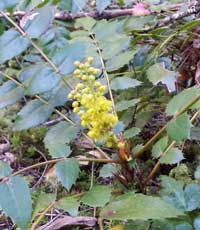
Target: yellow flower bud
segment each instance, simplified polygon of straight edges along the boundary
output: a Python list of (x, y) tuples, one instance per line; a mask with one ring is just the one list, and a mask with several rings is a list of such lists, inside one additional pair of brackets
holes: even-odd
[(80, 63), (79, 61), (75, 61), (74, 64), (76, 67), (79, 67)]
[(91, 66), (92, 63), (93, 65), (94, 59), (93, 57), (88, 57), (87, 60)]
[(79, 107), (75, 107), (73, 110), (73, 112), (77, 113), (81, 110), (80, 109)]
[(73, 106), (74, 108), (79, 106), (79, 103), (76, 101), (75, 100), (72, 104), (72, 108)]

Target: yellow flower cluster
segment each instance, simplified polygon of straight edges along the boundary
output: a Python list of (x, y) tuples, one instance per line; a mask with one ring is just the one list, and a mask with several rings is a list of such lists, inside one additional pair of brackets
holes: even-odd
[(74, 72), (74, 76), (81, 80), (81, 83), (78, 83), (75, 89), (70, 92), (69, 98), (75, 100), (72, 104), (74, 112), (79, 114), (81, 121), (81, 125), (88, 128), (88, 136), (97, 141), (104, 141), (108, 147), (112, 147), (117, 142), (117, 138), (113, 132), (113, 128), (118, 121), (118, 117), (112, 113), (112, 102), (105, 97), (104, 95), (107, 90), (106, 86), (101, 84), (99, 81), (95, 80), (95, 76), (99, 74), (100, 70), (91, 66), (95, 60), (90, 56), (83, 64), (78, 61), (74, 63), (77, 68)]

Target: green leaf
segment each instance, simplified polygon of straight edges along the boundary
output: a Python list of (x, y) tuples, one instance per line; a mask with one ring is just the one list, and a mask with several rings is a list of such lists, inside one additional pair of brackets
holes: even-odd
[(0, 56), (0, 64), (4, 63), (6, 61), (11, 59), (16, 56), (20, 54), (27, 49), (29, 45), (29, 41), (27, 39), (20, 35), (21, 34), (13, 29), (9, 29), (0, 36), (0, 51), (1, 49)]
[(113, 177), (114, 174), (118, 172), (118, 170), (117, 166), (108, 163), (108, 164), (103, 165), (103, 166), (100, 170), (99, 177), (103, 177), (104, 178), (109, 177)]
[(48, 100), (48, 103), (52, 105), (53, 107), (62, 106), (68, 101), (69, 101), (68, 97), (65, 95), (69, 95), (69, 94), (71, 90), (63, 81), (59, 81), (61, 82), (51, 91), (50, 92), (50, 96)]
[(71, 125), (68, 123), (64, 121), (63, 121), (52, 127), (47, 133), (44, 139), (45, 146), (49, 151), (50, 155), (54, 158), (62, 157), (66, 157), (70, 155), (71, 151), (69, 146), (65, 145), (68, 144), (76, 137), (78, 132), (79, 132), (79, 128)]
[(100, 42), (102, 51), (102, 55), (105, 60), (107, 60), (111, 59), (115, 56), (117, 55), (124, 50), (127, 49), (130, 42), (130, 38), (125, 35), (126, 34), (122, 34), (117, 36), (111, 37), (113, 38), (109, 40), (109, 38), (105, 39)]
[(0, 161), (0, 179), (4, 177), (5, 177), (9, 176), (12, 172), (12, 170), (10, 166), (6, 163), (2, 161)]
[(108, 203), (110, 199), (111, 195), (111, 191), (112, 191), (111, 187), (103, 185), (95, 185), (94, 187), (81, 198), (80, 201), (83, 202), (83, 203), (93, 207), (104, 207), (106, 203)]
[(21, 130), (31, 128), (43, 123), (43, 122), (47, 120), (53, 111), (53, 107), (45, 104), (39, 100), (36, 99), (31, 101), (24, 107), (22, 109), (19, 113), (14, 125), (15, 130)]
[(196, 19), (196, 20), (188, 22), (189, 23), (184, 23), (184, 25), (179, 28), (180, 31), (184, 31), (191, 30), (191, 29), (200, 25), (200, 19)]
[(172, 120), (168, 123), (167, 130), (168, 135), (173, 139), (177, 141), (180, 141), (184, 139), (189, 139), (190, 137), (190, 133), (191, 123), (189, 117), (187, 113), (185, 113), (179, 116), (175, 119)]
[(76, 159), (72, 158), (66, 160), (56, 163), (55, 167), (56, 169), (56, 174), (58, 178), (59, 182), (60, 180), (62, 184), (67, 190), (70, 190), (73, 184), (75, 184), (77, 177), (78, 179), (79, 169), (79, 163)]
[(85, 5), (87, 0), (72, 0), (72, 15), (74, 16), (80, 11), (84, 8)]
[(100, 213), (100, 217), (104, 219), (113, 220), (140, 220), (157, 219), (161, 219), (180, 216), (180, 215), (184, 215), (183, 213), (172, 206), (166, 203), (158, 197), (147, 196), (142, 194), (126, 194), (121, 196), (119, 196), (117, 201), (114, 201), (109, 204), (104, 208), (102, 210)]
[(79, 42), (75, 42), (77, 43), (69, 44), (65, 47), (59, 50), (54, 54), (52, 59), (55, 64), (59, 69), (62, 74), (66, 75), (70, 73), (75, 70), (74, 62), (78, 60), (81, 61), (84, 57), (85, 59), (85, 54), (86, 48), (84, 44)]
[(200, 165), (198, 166), (197, 167), (194, 174), (195, 178), (196, 179), (200, 179)]
[(0, 186), (0, 195), (1, 193), (0, 200), (0, 206), (6, 215), (7, 215), (23, 230), (28, 230), (27, 226), (29, 221), (30, 221), (32, 209), (30, 192), (27, 184), (23, 178), (16, 176), (15, 177), (11, 177), (6, 181), (1, 183)]
[(156, 142), (152, 149), (152, 154), (153, 158), (159, 158), (164, 151), (167, 146), (168, 141), (168, 137), (166, 136), (162, 138)]
[(187, 219), (186, 221), (182, 220), (180, 220), (176, 218), (176, 219), (159, 220), (154, 221), (151, 226), (151, 229), (156, 230), (162, 230), (160, 229), (165, 230), (193, 230), (193, 228), (190, 223), (187, 222)]
[(34, 220), (34, 219), (38, 214), (40, 212), (47, 208), (48, 206), (54, 202), (55, 202), (56, 197), (55, 194), (49, 193), (47, 193), (41, 192), (37, 198), (36, 202), (34, 204), (32, 216), (32, 220)]
[(183, 188), (184, 184), (182, 181), (178, 181), (170, 177), (164, 176), (161, 177), (162, 185), (163, 189), (161, 191), (161, 195), (165, 201), (169, 203), (174, 205), (177, 208), (184, 211), (192, 211), (200, 207), (200, 186), (196, 184), (188, 184), (183, 191)]
[(145, 16), (139, 16), (141, 17), (136, 16), (132, 16), (127, 19), (124, 26), (126, 31), (135, 31), (147, 29), (150, 25), (154, 25), (156, 23), (155, 16), (151, 15), (147, 15)]
[(176, 72), (167, 70), (165, 67), (164, 62), (162, 63), (157, 63), (150, 67), (147, 71), (147, 75), (148, 79), (152, 82), (153, 85), (156, 85), (161, 82), (167, 86), (169, 92), (172, 92), (176, 90), (175, 84), (176, 80)]
[[(187, 89), (186, 89), (177, 95), (172, 98), (168, 104), (166, 110), (167, 115), (169, 116), (177, 114), (182, 109), (196, 98), (200, 95), (200, 88), (192, 87)], [(200, 108), (200, 102), (198, 101), (190, 108), (195, 109), (196, 109)]]
[(82, 28), (88, 31), (90, 31), (95, 24), (96, 24), (96, 20), (92, 19), (94, 18), (87, 17), (83, 17), (85, 18), (78, 18), (75, 23), (75, 27), (77, 28), (82, 27), (84, 27)]
[(194, 230), (200, 230), (200, 216), (197, 216), (194, 220), (193, 224), (194, 226)]
[(186, 211), (192, 211), (200, 207), (200, 186), (196, 184), (190, 184), (188, 185), (187, 185), (184, 191), (185, 195), (186, 205), (187, 203)]
[(111, 72), (112, 71), (120, 69), (120, 68), (129, 63), (129, 61), (133, 59), (135, 54), (136, 54), (137, 50), (132, 50), (134, 51), (126, 51), (119, 54), (115, 56), (111, 59), (106, 62), (107, 71)]
[(15, 83), (11, 81), (6, 81), (0, 88), (0, 109), (4, 108), (5, 107), (13, 104), (20, 100), (24, 95), (24, 88), (16, 85)]
[(21, 21), (21, 26), (31, 38), (37, 38), (41, 35), (49, 28), (53, 21), (55, 13), (55, 11), (54, 7), (50, 6), (45, 6), (36, 11), (34, 11), (30, 14), (25, 15)]
[(131, 107), (133, 107), (141, 100), (139, 99), (134, 99), (130, 100), (123, 100), (116, 103), (116, 111), (121, 111), (126, 110)]
[(112, 90), (122, 90), (130, 88), (134, 88), (140, 85), (141, 83), (141, 82), (135, 79), (134, 79), (127, 77), (118, 77), (114, 79), (111, 82), (111, 86)]
[(34, 95), (38, 93), (43, 93), (50, 90), (56, 86), (57, 86), (60, 80), (60, 76), (54, 72), (52, 68), (49, 67), (45, 64), (36, 64), (36, 65), (25, 68), (22, 72), (19, 77), (20, 81), (25, 85), (26, 89), (26, 94), (29, 95)]
[(20, 0), (1, 0), (0, 3), (0, 10), (4, 10), (8, 8), (14, 7), (19, 1)]
[(171, 148), (164, 156), (159, 159), (161, 160), (159, 160), (161, 164), (174, 164), (178, 163), (184, 159), (182, 151), (177, 148)]
[(111, 4), (111, 0), (96, 0), (97, 9), (99, 13), (102, 13), (109, 4)]
[(57, 201), (55, 207), (63, 210), (68, 212), (71, 216), (77, 216), (78, 214), (78, 209), (80, 204), (79, 203), (76, 198), (72, 197), (64, 197)]
[(124, 137), (127, 139), (131, 138), (139, 134), (141, 130), (140, 129), (136, 127), (133, 127), (125, 131), (124, 132)]
[(59, 50), (63, 48), (68, 45), (69, 41), (68, 42), (69, 32), (66, 28), (57, 26), (47, 30), (44, 34), (41, 35), (39, 39), (39, 43), (40, 47), (44, 47), (43, 48), (50, 58)]
[(170, 177), (166, 176), (161, 176), (161, 182), (162, 186), (161, 195), (164, 200), (168, 203), (171, 204), (177, 208), (177, 209), (185, 211), (187, 206), (185, 199), (184, 194), (183, 188), (184, 184), (182, 181), (178, 181)]

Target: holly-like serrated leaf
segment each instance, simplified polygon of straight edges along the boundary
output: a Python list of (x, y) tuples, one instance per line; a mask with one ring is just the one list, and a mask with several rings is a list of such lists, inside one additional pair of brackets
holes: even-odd
[(4, 108), (5, 107), (13, 104), (20, 100), (24, 95), (25, 90), (24, 89), (23, 87), (19, 86), (17, 86), (14, 82), (10, 81), (6, 81), (0, 88), (0, 109)]
[(58, 178), (58, 179), (67, 190), (70, 190), (73, 184), (75, 184), (77, 177), (78, 179), (79, 169), (79, 163), (76, 159), (72, 158), (69, 159), (65, 160), (64, 160), (60, 162), (56, 163), (55, 167), (56, 169), (56, 174)]
[(104, 208), (102, 210), (100, 213), (100, 217), (104, 219), (113, 220), (138, 220), (159, 219), (163, 219), (172, 217), (176, 217), (184, 214), (169, 204), (164, 202), (163, 200), (158, 197), (147, 196), (142, 194), (127, 194), (120, 196), (117, 201), (113, 201)]
[(166, 200), (169, 203), (173, 204), (176, 207), (181, 210), (188, 211), (192, 211), (200, 207), (200, 186), (196, 184), (188, 184), (183, 190), (184, 183), (182, 182), (166, 176), (162, 176), (161, 178), (162, 182), (162, 186), (163, 188), (161, 191), (161, 195), (165, 201)]
[(130, 88), (134, 88), (140, 85), (141, 83), (141, 82), (135, 79), (134, 79), (127, 77), (118, 77), (114, 79), (111, 82), (111, 86), (112, 90), (122, 90)]
[(181, 115), (177, 117), (178, 118), (172, 120), (168, 123), (167, 130), (168, 135), (173, 139), (177, 141), (180, 141), (184, 139), (189, 139), (190, 137), (190, 130), (192, 125), (191, 124), (189, 117), (187, 113), (185, 113)]
[(124, 137), (127, 139), (131, 138), (139, 134), (141, 130), (140, 129), (136, 127), (133, 127), (129, 129), (124, 131)]
[(161, 164), (174, 164), (178, 163), (184, 159), (182, 151), (177, 148), (171, 148), (164, 156), (159, 159), (161, 160), (159, 160)]
[(161, 182), (162, 186), (161, 195), (164, 200), (168, 203), (174, 205), (177, 209), (182, 210), (186, 210), (187, 205), (185, 200), (183, 188), (184, 187), (184, 183), (182, 181), (178, 181), (170, 177), (166, 176), (161, 176)]
[(0, 10), (4, 10), (8, 8), (14, 7), (19, 1), (20, 0), (1, 0), (0, 3)]
[(42, 102), (39, 100), (36, 99), (31, 101), (24, 107), (22, 109), (19, 113), (14, 125), (15, 130), (21, 130), (31, 128), (43, 123), (43, 122), (47, 120), (53, 111), (53, 107), (51, 105), (47, 105)]
[(125, 34), (121, 34), (117, 36), (114, 36), (111, 40), (107, 39), (104, 39), (101, 41), (102, 55), (104, 58), (104, 60), (108, 60), (111, 59), (117, 55), (124, 50), (126, 50), (127, 49), (130, 42), (130, 38)]
[(59, 106), (63, 106), (68, 100), (69, 102), (69, 98), (65, 95), (69, 95), (69, 94), (71, 90), (63, 81), (59, 81), (61, 82), (51, 91), (50, 92), (50, 96), (48, 100), (48, 103), (55, 107)]
[(102, 165), (104, 166), (100, 169), (99, 177), (103, 177), (104, 178), (109, 177), (113, 177), (114, 174), (118, 172), (119, 169), (115, 165), (111, 164), (107, 163), (109, 164)]
[(45, 209), (51, 204), (55, 202), (56, 197), (55, 194), (50, 193), (46, 193), (42, 192), (43, 193), (40, 193), (35, 202), (33, 207), (32, 220), (34, 220), (34, 219), (39, 213), (40, 212)]
[(9, 178), (9, 180), (4, 182), (0, 184), (0, 195), (1, 193), (0, 200), (0, 206), (3, 211), (8, 216), (23, 230), (27, 230), (27, 226), (29, 221), (30, 221), (32, 209), (31, 198), (29, 189), (27, 184), (23, 178), (16, 176), (14, 177)]
[(195, 178), (196, 179), (200, 179), (200, 165), (198, 166), (197, 167), (194, 174)]
[(44, 7), (43, 7), (38, 10), (34, 11), (30, 13), (30, 12), (24, 15), (20, 22), (21, 27), (22, 27), (31, 38), (37, 38), (41, 35), (49, 28), (53, 21), (55, 13), (55, 11), (54, 7), (50, 6), (46, 6)]
[(186, 211), (192, 211), (200, 207), (200, 186), (197, 184), (190, 184), (186, 186), (184, 191), (185, 195), (186, 205), (187, 203)]
[(56, 202), (56, 203), (55, 207), (63, 210), (67, 212), (72, 216), (77, 216), (78, 214), (78, 209), (80, 204), (78, 200), (76, 198), (72, 197), (64, 197), (62, 198)]
[(81, 11), (83, 9), (87, 1), (88, 0), (72, 0), (72, 13), (74, 17), (79, 11)]
[(152, 84), (156, 85), (161, 82), (162, 83), (166, 85), (169, 92), (172, 92), (176, 90), (175, 84), (176, 80), (176, 72), (167, 70), (165, 67), (164, 63), (156, 63), (147, 70), (147, 75), (148, 79), (152, 82)]
[(130, 60), (134, 58), (134, 54), (135, 55), (137, 51), (135, 50), (133, 51), (126, 51), (119, 54), (113, 57), (109, 60), (106, 63), (107, 70), (110, 72), (115, 70), (119, 69), (125, 65), (129, 63)]
[[(182, 109), (196, 98), (200, 95), (200, 88), (193, 87), (191, 88), (186, 89), (177, 95), (172, 98), (168, 104), (166, 108), (166, 112), (168, 116), (174, 115), (181, 111), (181, 109)], [(195, 109), (196, 109), (200, 108), (200, 101), (198, 101), (190, 108)]]
[(63, 157), (68, 157), (71, 152), (70, 147), (66, 144), (68, 144), (76, 137), (78, 132), (79, 132), (79, 128), (71, 125), (68, 123), (64, 121), (63, 121), (52, 127), (47, 133), (44, 139), (45, 146), (49, 151), (50, 155), (54, 158)]
[(167, 136), (160, 139), (160, 140), (156, 142), (152, 149), (152, 156), (155, 158), (159, 158), (164, 151), (167, 146), (168, 141), (168, 137)]
[(106, 203), (108, 203), (110, 199), (111, 195), (111, 191), (112, 191), (111, 187), (103, 185), (95, 185), (92, 189), (83, 196), (80, 201), (83, 202), (83, 203), (93, 207), (104, 207)]
[(65, 47), (61, 49), (60, 49), (53, 55), (52, 59), (55, 64), (59, 69), (61, 73), (65, 75), (70, 73), (75, 69), (74, 62), (78, 60), (80, 61), (84, 58), (85, 58), (86, 47), (85, 47), (84, 43), (78, 42), (76, 42), (72, 44), (69, 44)]
[(20, 33), (13, 29), (9, 29), (0, 36), (0, 51), (1, 49), (0, 56), (0, 64), (4, 63), (6, 61), (11, 59), (16, 56), (17, 56), (27, 49), (29, 45), (29, 43), (28, 39), (24, 38)]
[(82, 27), (83, 28), (86, 30), (90, 31), (95, 24), (96, 24), (96, 20), (92, 18), (88, 17), (84, 17), (86, 18), (80, 18), (76, 20), (75, 25), (76, 28)]
[(6, 163), (2, 161), (0, 161), (0, 179), (4, 177), (9, 176), (12, 172), (12, 170), (10, 166)]
[(111, 0), (96, 0), (97, 9), (99, 13), (102, 13), (105, 9), (111, 2)]
[(116, 111), (121, 111), (126, 110), (131, 107), (133, 107), (141, 100), (139, 99), (134, 99), (130, 100), (123, 100), (116, 103)]
[(26, 88), (26, 94), (29, 95), (34, 95), (38, 93), (43, 93), (50, 90), (56, 86), (57, 86), (60, 80), (60, 76), (57, 74), (56, 74), (54, 70), (45, 64), (37, 64), (33, 66), (32, 65), (29, 67), (24, 69), (21, 73), (19, 77), (20, 81), (22, 81)]

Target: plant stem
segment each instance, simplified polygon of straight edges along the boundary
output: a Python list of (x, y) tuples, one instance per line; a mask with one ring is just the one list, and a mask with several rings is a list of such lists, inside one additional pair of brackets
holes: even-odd
[(37, 226), (41, 221), (48, 211), (54, 207), (55, 203), (51, 203), (39, 216), (37, 219), (32, 225), (30, 230), (35, 230)]
[[(69, 158), (68, 158), (65, 157), (61, 158), (50, 160), (44, 162), (40, 162), (24, 168), (15, 172), (9, 176), (15, 176), (25, 172), (28, 170), (42, 166), (50, 164), (54, 164), (61, 161), (69, 159)], [(83, 158), (85, 159), (79, 159), (79, 162), (88, 162), (86, 161), (90, 162), (105, 163), (112, 163), (119, 164), (119, 161), (115, 160), (105, 159), (87, 158)]]
[(91, 36), (97, 48), (97, 49), (100, 59), (102, 67), (103, 73), (106, 79), (109, 93), (111, 101), (112, 101), (112, 106), (113, 112), (117, 117), (117, 113), (116, 112), (114, 100), (112, 92), (110, 85), (109, 77), (108, 76), (105, 65), (103, 58), (102, 53), (98, 44), (98, 43), (95, 38), (93, 34), (91, 34)]
[[(106, 153), (91, 140), (85, 133), (81, 131), (81, 134), (90, 142), (92, 146), (100, 152), (105, 158), (110, 159), (111, 159)], [(54, 111), (59, 115), (62, 117), (63, 117), (63, 119), (67, 121), (71, 124), (75, 126), (76, 126), (76, 123), (75, 123), (71, 120), (64, 114), (57, 109), (54, 108)], [(17, 81), (17, 80), (1, 71), (0, 72), (1, 74), (7, 78), (14, 82), (20, 87), (26, 88), (22, 83)], [(40, 96), (39, 95), (35, 95), (35, 99), (36, 98), (45, 104), (48, 105), (48, 101), (47, 101)]]
[[(150, 173), (146, 179), (144, 183), (144, 186), (151, 180), (157, 171), (161, 163), (159, 162), (161, 161), (158, 161)], [(176, 143), (176, 141), (172, 141), (171, 143), (161, 155), (160, 159), (167, 154), (167, 153)], [(197, 111), (192, 117), (190, 120), (190, 122), (193, 122), (200, 113), (200, 111)]]
[[(133, 154), (133, 158), (137, 158), (143, 154), (154, 142), (155, 141), (157, 140), (166, 129), (168, 125), (167, 123), (166, 125), (161, 128), (148, 142), (144, 145), (144, 147)], [(190, 102), (182, 109), (178, 112), (174, 116), (171, 120), (175, 119), (179, 116), (185, 112), (194, 104), (198, 101), (200, 100), (200, 95), (199, 95), (196, 97)]]
[(52, 67), (55, 72), (60, 74), (64, 83), (68, 85), (72, 90), (73, 88), (73, 87), (69, 82), (65, 81), (60, 73), (60, 71), (58, 67), (53, 63), (43, 51), (31, 38), (28, 34), (9, 17), (8, 14), (7, 14), (0, 10), (0, 14), (5, 18), (17, 29), (19, 33), (21, 33), (22, 36), (27, 38), (31, 44), (40, 54), (48, 64)]

